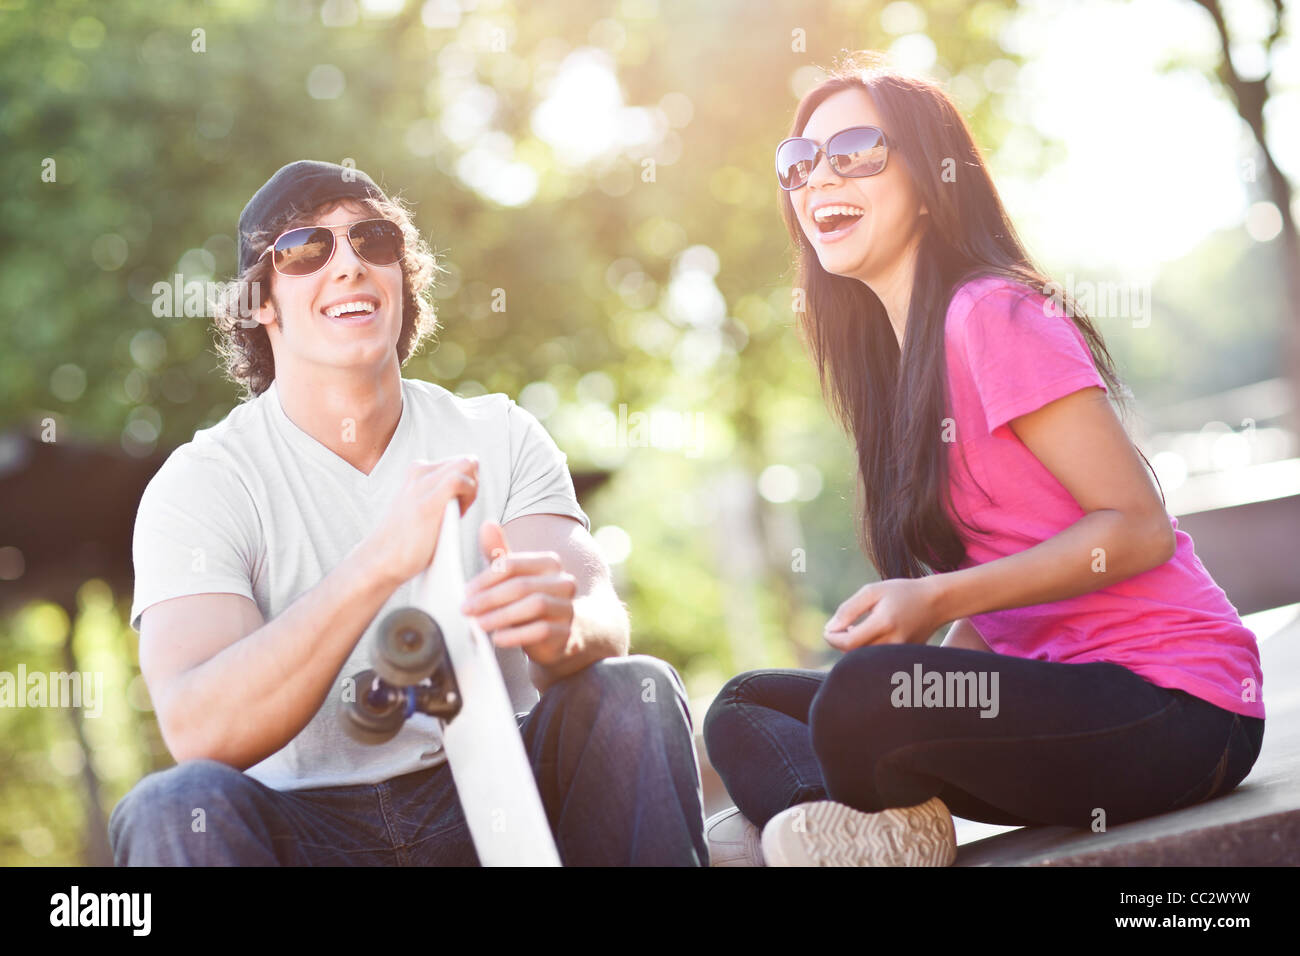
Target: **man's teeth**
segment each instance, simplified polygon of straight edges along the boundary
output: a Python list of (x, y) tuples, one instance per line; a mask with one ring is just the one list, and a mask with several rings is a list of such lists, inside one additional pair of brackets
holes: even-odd
[(364, 312), (368, 313), (373, 311), (374, 307), (372, 303), (365, 301), (355, 301), (340, 304), (333, 306), (326, 310), (326, 314), (330, 317), (339, 317), (341, 314), (349, 312)]
[(814, 213), (814, 221), (821, 223), (837, 216), (859, 216), (864, 215), (864, 210), (855, 206), (845, 205), (830, 205), (819, 207)]

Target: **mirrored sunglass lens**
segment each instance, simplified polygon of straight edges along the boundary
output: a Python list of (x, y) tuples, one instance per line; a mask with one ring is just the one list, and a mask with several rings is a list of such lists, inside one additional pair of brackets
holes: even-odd
[(329, 257), (333, 247), (333, 235), (329, 230), (318, 228), (305, 228), (287, 233), (276, 244), (274, 256), (277, 268), (283, 273), (289, 275), (305, 275), (317, 271)]
[(886, 159), (886, 149), (883, 138), (877, 130), (871, 129), (846, 130), (832, 139), (827, 150), (833, 167), (840, 176), (850, 177), (870, 175), (882, 169)]
[(392, 222), (381, 221), (359, 223), (350, 230), (350, 237), (358, 254), (373, 264), (382, 265), (395, 263), (402, 257), (403, 239), (400, 229)]
[(777, 152), (777, 173), (781, 185), (787, 188), (800, 185), (806, 181), (810, 173), (815, 152), (815, 146), (806, 141), (793, 141), (783, 145)]

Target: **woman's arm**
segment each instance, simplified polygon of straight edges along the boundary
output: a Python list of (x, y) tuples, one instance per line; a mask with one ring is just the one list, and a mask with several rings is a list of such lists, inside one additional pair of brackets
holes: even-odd
[(941, 646), (995, 653), (983, 640), (978, 631), (966, 617), (954, 622), (944, 639)]
[(1086, 514), (1072, 525), (1025, 551), (964, 569), (927, 576), (938, 618), (946, 621), (991, 611), (1047, 603), (1088, 593), (1129, 578), (1167, 562), (1175, 553), (1176, 541), (1168, 514), (1122, 425), (1100, 388), (1085, 388), (1010, 421), (1011, 429), (1068, 491)]

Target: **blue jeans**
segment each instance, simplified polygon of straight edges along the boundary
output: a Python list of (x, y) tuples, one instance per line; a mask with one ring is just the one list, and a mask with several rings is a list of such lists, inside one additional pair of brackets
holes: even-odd
[[(1065, 664), (932, 645), (885, 645), (851, 650), (830, 671), (760, 670), (733, 677), (716, 698), (703, 722), (707, 754), (741, 812), (760, 828), (778, 812), (801, 802), (831, 799), (867, 812), (919, 804), (937, 795), (955, 816), (993, 824), (1090, 827), (1096, 819), (1110, 826), (1179, 809), (1227, 793), (1247, 776), (1262, 746), (1264, 720), (1235, 714), (1180, 690), (1160, 688), (1114, 663)], [(912, 694), (919, 665), (921, 675), (938, 671), (949, 688), (949, 673), (985, 674), (985, 689), (996, 689), (996, 713), (949, 692), (933, 707)]]
[[(699, 771), (685, 691), (675, 669), (656, 658), (635, 656), (600, 660), (549, 687), (531, 712), (521, 719), (520, 729), (562, 861), (567, 865), (707, 865)], [(212, 760), (190, 760), (143, 778), (115, 807), (108, 826), (116, 865), (478, 865), (478, 861), (447, 764), (373, 784), (288, 791), (273, 790), (231, 766)], [(204, 806), (206, 832), (192, 832), (192, 809)]]

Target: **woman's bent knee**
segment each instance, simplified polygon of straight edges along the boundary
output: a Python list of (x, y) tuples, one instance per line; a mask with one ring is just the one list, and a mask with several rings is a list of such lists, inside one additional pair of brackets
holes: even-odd
[(740, 707), (756, 702), (749, 693), (755, 679), (772, 672), (760, 670), (754, 670), (735, 675), (725, 683), (708, 708), (702, 726), (702, 734), (708, 748), (711, 738), (716, 741), (719, 727), (725, 726)]

